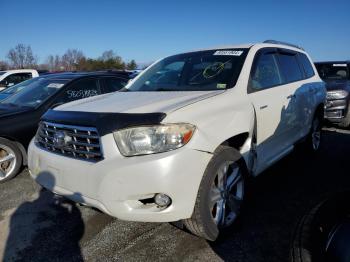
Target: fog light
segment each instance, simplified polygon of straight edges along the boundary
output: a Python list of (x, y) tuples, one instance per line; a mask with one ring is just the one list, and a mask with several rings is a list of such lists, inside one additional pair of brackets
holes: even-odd
[(171, 198), (165, 194), (161, 193), (157, 193), (154, 197), (154, 200), (157, 205), (161, 207), (165, 207), (170, 205), (171, 203)]

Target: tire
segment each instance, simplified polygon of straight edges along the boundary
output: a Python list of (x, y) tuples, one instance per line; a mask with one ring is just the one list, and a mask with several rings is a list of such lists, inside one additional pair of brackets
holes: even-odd
[(319, 151), (321, 147), (322, 141), (322, 128), (323, 118), (320, 113), (316, 113), (313, 119), (311, 128), (309, 133), (306, 138), (306, 139), (303, 144), (303, 148), (307, 151), (315, 153)]
[[(336, 247), (338, 259), (335, 259), (334, 252), (329, 246), (333, 239), (332, 234), (344, 221), (348, 220), (350, 213), (349, 201), (350, 201), (350, 192), (346, 192), (337, 195), (319, 204), (301, 219), (294, 233), (292, 243), (290, 255), (290, 262), (312, 262), (335, 261), (350, 261), (348, 260), (341, 260), (340, 257), (344, 257), (344, 254), (349, 254), (348, 245), (344, 246), (340, 245)], [(346, 240), (342, 242), (347, 244), (350, 240), (350, 237), (347, 233)]]
[(22, 166), (22, 155), (20, 150), (15, 143), (9, 140), (2, 138), (0, 138), (0, 183), (3, 183), (11, 179), (17, 175), (19, 171)]
[(199, 188), (193, 213), (190, 219), (183, 220), (183, 224), (189, 231), (195, 235), (206, 239), (210, 241), (215, 241), (219, 235), (220, 231), (225, 228), (231, 226), (239, 214), (244, 198), (246, 184), (247, 170), (243, 159), (237, 150), (227, 146), (220, 146), (215, 152), (205, 171)]
[(347, 112), (345, 116), (342, 121), (337, 125), (340, 127), (345, 128), (349, 128), (350, 124), (350, 106), (349, 104)]

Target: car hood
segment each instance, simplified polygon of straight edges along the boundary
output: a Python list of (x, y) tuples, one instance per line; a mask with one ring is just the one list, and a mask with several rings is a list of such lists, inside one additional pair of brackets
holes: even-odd
[(118, 92), (98, 96), (76, 101), (58, 107), (54, 110), (69, 111), (105, 112), (118, 113), (146, 113), (159, 112), (168, 113), (194, 103), (225, 92), (223, 89), (219, 91), (205, 91), (163, 92)]
[(19, 107), (10, 105), (2, 104), (0, 102), (0, 117), (8, 116), (22, 113), (27, 112), (32, 110), (32, 108), (28, 107)]
[(345, 90), (350, 91), (350, 81), (344, 80), (325, 80), (327, 91), (338, 90)]
[(3, 100), (11, 95), (12, 94), (2, 93), (1, 91), (0, 96), (0, 101)]

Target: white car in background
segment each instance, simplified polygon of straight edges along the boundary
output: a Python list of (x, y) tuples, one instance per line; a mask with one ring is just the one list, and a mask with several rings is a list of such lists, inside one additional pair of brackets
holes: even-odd
[(318, 151), (321, 141), (321, 127), (326, 96), (326, 89), (308, 55), (299, 47), (275, 41), (266, 41), (263, 43), (224, 47), (197, 51), (170, 56), (155, 63), (144, 71), (120, 92), (85, 99), (60, 106), (47, 112), (43, 117), (36, 136), (29, 146), (29, 168), (32, 177), (45, 188), (78, 202), (95, 207), (112, 216), (125, 220), (153, 222), (171, 222), (181, 220), (184, 226), (194, 234), (212, 241), (218, 237), (220, 231), (233, 224), (239, 213), (244, 198), (248, 176), (256, 176), (292, 151), (295, 145), (301, 141), (309, 152)]
[(40, 73), (36, 70), (30, 69), (17, 69), (19, 70), (14, 70), (0, 71), (0, 91), (6, 88), (14, 85), (29, 79), (31, 78), (38, 77)]

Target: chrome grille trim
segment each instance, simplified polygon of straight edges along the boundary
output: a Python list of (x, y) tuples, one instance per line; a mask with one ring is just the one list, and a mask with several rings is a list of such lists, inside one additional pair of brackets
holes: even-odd
[[(39, 147), (48, 151), (72, 158), (89, 161), (97, 162), (103, 159), (102, 148), (100, 140), (100, 137), (96, 128), (79, 126), (67, 125), (55, 123), (45, 121), (41, 121), (39, 125), (35, 140), (35, 144)], [(57, 132), (63, 133), (65, 138), (69, 138), (68, 141), (64, 142), (64, 145), (60, 145), (54, 141), (54, 137)]]

